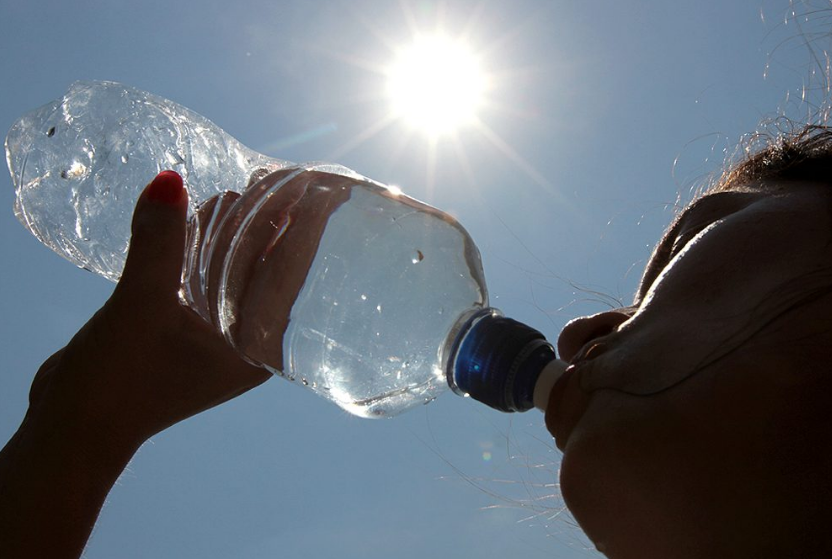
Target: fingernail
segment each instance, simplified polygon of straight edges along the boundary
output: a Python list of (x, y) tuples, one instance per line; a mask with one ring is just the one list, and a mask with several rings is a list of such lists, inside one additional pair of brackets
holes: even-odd
[(146, 197), (151, 201), (155, 203), (170, 205), (174, 205), (180, 201), (184, 192), (183, 181), (180, 175), (174, 171), (167, 170), (159, 173), (150, 184), (148, 187)]

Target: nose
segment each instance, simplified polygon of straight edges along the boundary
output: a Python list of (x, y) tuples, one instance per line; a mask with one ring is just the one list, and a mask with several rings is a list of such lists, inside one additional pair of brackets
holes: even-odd
[(635, 313), (636, 307), (623, 307), (571, 320), (562, 330), (557, 343), (560, 359), (567, 362), (571, 361), (581, 348), (589, 342), (612, 332), (621, 324), (629, 319)]

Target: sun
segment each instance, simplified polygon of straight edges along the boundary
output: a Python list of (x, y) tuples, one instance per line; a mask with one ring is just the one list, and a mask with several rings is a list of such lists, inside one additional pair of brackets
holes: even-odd
[(462, 42), (440, 35), (420, 37), (409, 46), (399, 49), (394, 63), (387, 70), (387, 92), (394, 116), (403, 120), (432, 137), (450, 133), (473, 121), (482, 105), (486, 86), (485, 76), (480, 67), (479, 57)]
[[(511, 42), (522, 30), (518, 28), (505, 28), (496, 19), (490, 24), (487, 12), (479, 11), (468, 19), (455, 19), (442, 9), (434, 22), (426, 22), (409, 8), (410, 0), (400, 0), (404, 25), (376, 26), (364, 20), (366, 35), (376, 39), (369, 58), (348, 49), (325, 51), (332, 58), (369, 73), (373, 78), (367, 82), (368, 89), (355, 98), (373, 106), (365, 125), (330, 152), (325, 159), (337, 160), (375, 138), (384, 138), (383, 154), (390, 165), (396, 164), (405, 152), (410, 159), (425, 156), (425, 185), (429, 198), (435, 188), (439, 167), (453, 164), (463, 173), (471, 188), (477, 188), (477, 166), (467, 147), (478, 151), (490, 144), (494, 156), (511, 162), (536, 185), (566, 203), (555, 186), (504, 137), (501, 130), (515, 117), (538, 120), (537, 111), (520, 105), (512, 96), (514, 77), (523, 73), (522, 68), (506, 67), (507, 54), (500, 53), (494, 58), (496, 47)], [(492, 128), (493, 117), (499, 117), (500, 128)], [(489, 37), (485, 47), (481, 38)], [(328, 130), (338, 129), (334, 124)]]

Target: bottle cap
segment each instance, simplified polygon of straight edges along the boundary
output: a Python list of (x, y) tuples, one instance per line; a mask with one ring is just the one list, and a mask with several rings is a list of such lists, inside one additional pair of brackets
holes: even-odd
[(451, 360), (452, 381), (451, 386), (455, 391), (471, 397), (493, 408), (507, 412), (517, 412), (526, 411), (534, 407), (535, 386), (541, 373), (548, 364), (557, 360), (552, 346), (539, 331), (519, 322), (502, 316), (492, 309), (485, 314), (474, 317)]

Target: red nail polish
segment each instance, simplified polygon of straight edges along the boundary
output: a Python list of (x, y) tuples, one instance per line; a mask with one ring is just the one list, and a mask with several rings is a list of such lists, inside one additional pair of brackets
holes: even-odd
[(146, 196), (150, 201), (161, 204), (174, 205), (180, 201), (184, 190), (183, 181), (180, 175), (174, 171), (168, 170), (159, 173), (150, 184), (148, 187)]

